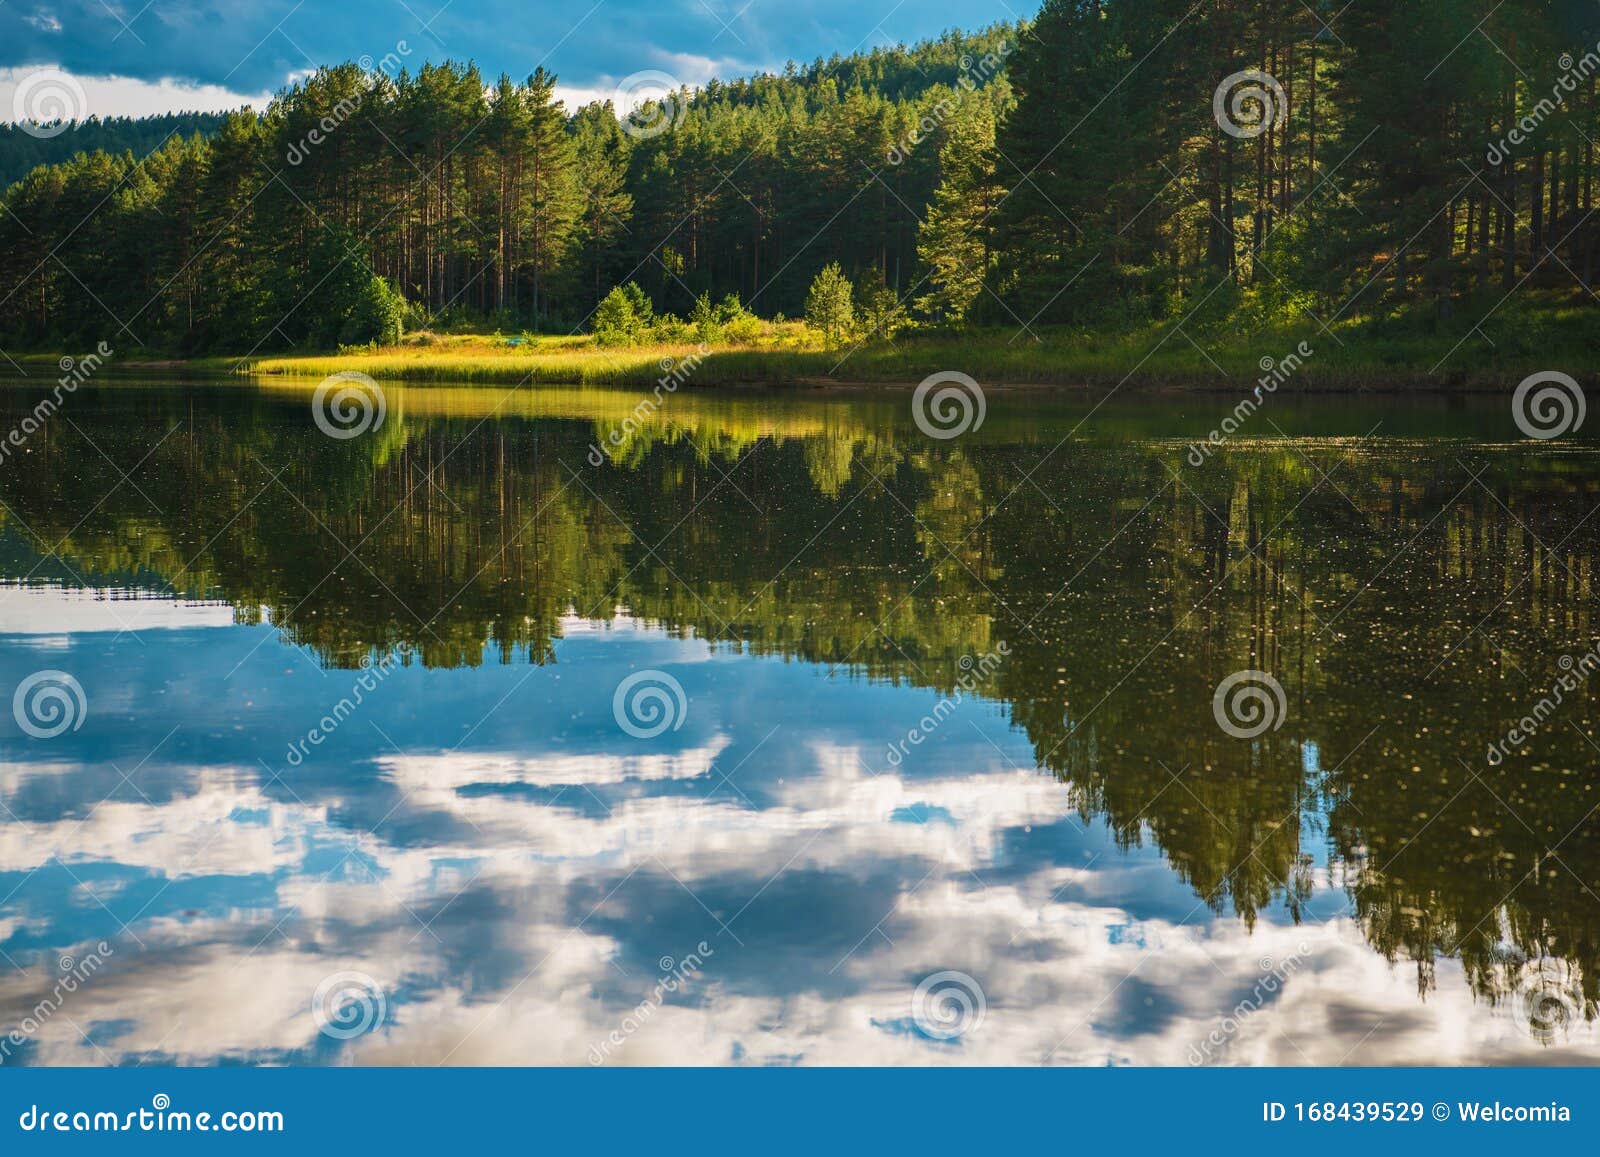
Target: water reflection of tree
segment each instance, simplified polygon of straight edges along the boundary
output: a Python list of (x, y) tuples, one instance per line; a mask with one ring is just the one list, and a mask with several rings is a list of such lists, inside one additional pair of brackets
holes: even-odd
[[(58, 549), (76, 574), (153, 577), (185, 595), (228, 599), (246, 622), (264, 610), (285, 634), (338, 666), (403, 643), (433, 666), (550, 659), (565, 615), (605, 618), (619, 610), (719, 643), (948, 690), (968, 657), (1005, 642), (1010, 652), (990, 687), (1083, 812), (1103, 817), (1124, 844), (1153, 841), (1206, 905), (1252, 922), (1276, 903), (1305, 919), (1320, 844), (1336, 855), (1367, 939), (1391, 960), (1415, 960), (1424, 991), (1440, 954), (1459, 958), (1480, 994), (1511, 999), (1540, 960), (1569, 968), (1579, 1012), (1594, 1015), (1600, 971), (1600, 856), (1594, 701), (1587, 687), (1523, 748), (1492, 767), (1484, 753), (1552, 685), (1558, 658), (1594, 644), (1591, 602), (1600, 527), (1590, 519), (1594, 473), (1585, 456), (1302, 443), (1225, 452), (1197, 471), (1162, 443), (1066, 444), (1016, 434), (935, 446), (891, 426), (840, 417), (784, 423), (731, 411), (633, 432), (624, 461), (588, 466), (595, 421), (499, 421), (393, 412), (381, 438), (336, 442), (258, 398), (192, 414), (180, 401), (131, 393), (110, 409), (52, 425), (32, 441), (26, 468), (0, 474), (8, 534)], [(1212, 718), (1211, 695), (1223, 677), (1248, 667), (1273, 672), (1289, 697), (1284, 728), (1248, 742), (1227, 737)], [(178, 429), (152, 452), (150, 432)]]

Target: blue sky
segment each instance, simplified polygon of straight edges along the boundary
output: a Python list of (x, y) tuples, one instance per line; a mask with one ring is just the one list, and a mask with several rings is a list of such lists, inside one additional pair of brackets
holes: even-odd
[[(472, 58), (491, 76), (503, 70), (520, 77), (542, 64), (558, 73), (569, 100), (608, 95), (623, 78), (644, 70), (664, 72), (688, 84), (780, 67), (784, 63), (929, 37), (953, 27), (973, 27), (1032, 14), (1034, 0), (150, 0), (0, 0), (0, 98), (32, 70), (52, 65), (81, 80), (93, 113), (142, 113), (168, 107), (223, 107), (267, 94), (319, 65), (392, 55), (410, 66), (427, 59)], [(11, 119), (11, 101), (5, 98), (0, 117)]]

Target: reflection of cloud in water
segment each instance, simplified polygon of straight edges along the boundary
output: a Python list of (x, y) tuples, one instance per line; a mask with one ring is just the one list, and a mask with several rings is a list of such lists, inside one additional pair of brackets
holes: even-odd
[[(118, 952), (20, 1055), (28, 1063), (242, 1059), (408, 1064), (579, 1063), (654, 987), (663, 957), (681, 958), (703, 940), (713, 949), (702, 971), (615, 1051), (611, 1063), (1188, 1063), (1190, 1051), (1250, 994), (1268, 968), (1309, 946), (1305, 960), (1216, 1057), (1227, 1063), (1447, 1063), (1464, 1060), (1546, 1061), (1600, 1056), (1591, 1026), (1579, 1026), (1561, 1048), (1541, 1048), (1505, 1009), (1475, 1004), (1457, 965), (1440, 962), (1438, 990), (1419, 1002), (1414, 965), (1383, 962), (1336, 904), (1327, 923), (1297, 926), (1272, 913), (1252, 931), (1208, 911), (1151, 850), (1121, 851), (1102, 824), (1072, 817), (1061, 784), (1032, 770), (1029, 750), (984, 704), (969, 704), (895, 772), (871, 766), (885, 739), (928, 710), (930, 692), (831, 682), (806, 665), (727, 657), (646, 631), (582, 632), (459, 751), (426, 745), (423, 726), (466, 729), (527, 671), (400, 672), (337, 737), (315, 764), (279, 779), (254, 761), (344, 684), (301, 676), (289, 691), (263, 680), (285, 662), (276, 645), (240, 676), (271, 714), (242, 716), (239, 745), (152, 759), (133, 792), (96, 777), (113, 757), (90, 735), (74, 747), (18, 748), (0, 783), (7, 797), (27, 796), (26, 814), (0, 828), (0, 895), (9, 892), (0, 945), (27, 969), (0, 977), (0, 1021), (17, 1022), (49, 989), (55, 954), (105, 935)], [(651, 745), (626, 740), (603, 716), (620, 666), (673, 662), (695, 705), (686, 732)], [(976, 977), (988, 1003), (981, 1030), (949, 1043), (909, 1031), (912, 991), (925, 975), (948, 968)], [(341, 969), (368, 973), (387, 990), (388, 1023), (347, 1044), (319, 1037), (309, 1004), (321, 979)], [(568, 703), (593, 701), (602, 709), (575, 724)], [(155, 740), (174, 721), (144, 720)]]
[(134, 632), (151, 630), (233, 626), (235, 619), (234, 607), (225, 603), (180, 603), (170, 599), (122, 594), (112, 598), (98, 592), (37, 587), (0, 586), (0, 635), (10, 634), (43, 637), (30, 640), (37, 647), (44, 638), (91, 632)]

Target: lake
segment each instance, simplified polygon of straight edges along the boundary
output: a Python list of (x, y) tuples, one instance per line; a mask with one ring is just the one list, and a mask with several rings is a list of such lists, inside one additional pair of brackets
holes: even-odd
[[(1569, 1064), (1600, 1060), (1600, 705), (1593, 690), (1600, 442), (1524, 438), (1506, 400), (1273, 398), (1220, 445), (1197, 449), (1239, 400), (1222, 394), (1094, 399), (991, 390), (982, 425), (949, 439), (918, 426), (909, 393), (647, 394), (625, 391), (389, 388), (356, 437), (331, 436), (306, 384), (83, 388), (0, 462), (0, 961), (0, 1064)], [(45, 388), (0, 389), (0, 432), (19, 429)]]

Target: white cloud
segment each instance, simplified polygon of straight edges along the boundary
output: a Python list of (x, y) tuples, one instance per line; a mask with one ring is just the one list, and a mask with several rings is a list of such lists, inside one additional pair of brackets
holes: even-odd
[[(93, 633), (234, 626), (234, 611), (230, 604), (180, 603), (167, 598), (143, 597), (108, 598), (104, 592), (30, 587), (0, 588), (0, 635), (59, 636)], [(29, 644), (37, 646), (42, 640), (32, 637)]]
[[(214, 85), (200, 85), (174, 79), (152, 81), (120, 76), (91, 76), (68, 73), (81, 89), (86, 99), (78, 120), (95, 115), (103, 118), (119, 116), (138, 117), (178, 111), (216, 112), (233, 110), (245, 105), (261, 108), (271, 99), (271, 93), (245, 94)], [(32, 75), (45, 71), (63, 71), (53, 65), (0, 68), (0, 117), (9, 122), (18, 120), (17, 91)]]

